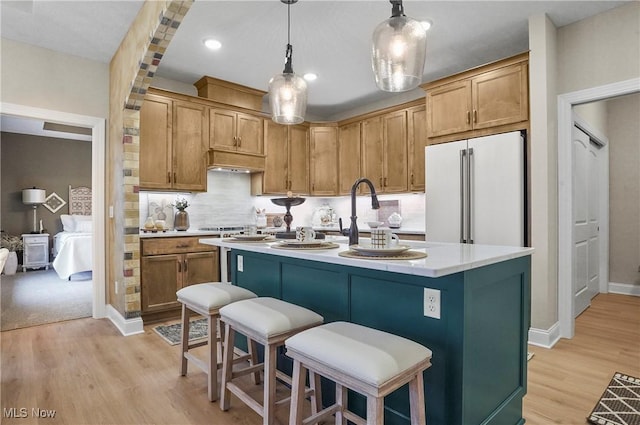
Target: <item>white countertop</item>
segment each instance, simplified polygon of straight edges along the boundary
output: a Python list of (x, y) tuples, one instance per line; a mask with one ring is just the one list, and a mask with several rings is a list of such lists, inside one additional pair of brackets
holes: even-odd
[(220, 231), (200, 231), (195, 229), (193, 230), (188, 229), (190, 230), (182, 231), (171, 230), (152, 232), (146, 232), (140, 231), (139, 236), (141, 238), (148, 238), (171, 237), (178, 237), (201, 236), (213, 236), (220, 237)]
[[(394, 233), (403, 234), (409, 234), (424, 235), (426, 230), (408, 228), (399, 227), (401, 228), (390, 228)], [(341, 231), (337, 225), (323, 226), (318, 226), (314, 225), (313, 229), (317, 231), (337, 232)], [(358, 228), (359, 233), (371, 233), (371, 228), (366, 225)], [(348, 222), (346, 226), (348, 228)]]
[[(258, 242), (254, 243), (244, 242), (235, 242), (230, 239), (208, 238), (199, 239), (201, 243), (234, 249), (328, 263), (428, 277), (439, 277), (512, 259), (530, 255), (534, 252), (534, 248), (450, 243), (443, 243), (412, 241), (401, 241), (401, 244), (410, 246), (412, 250), (428, 253), (426, 258), (415, 260), (381, 260), (348, 258), (339, 256), (339, 252), (348, 250), (348, 242), (346, 237), (336, 237), (328, 236), (325, 240), (339, 244), (338, 248), (322, 250), (315, 250), (275, 249), (270, 246), (279, 242)], [(367, 245), (368, 239), (360, 238), (360, 244)]]

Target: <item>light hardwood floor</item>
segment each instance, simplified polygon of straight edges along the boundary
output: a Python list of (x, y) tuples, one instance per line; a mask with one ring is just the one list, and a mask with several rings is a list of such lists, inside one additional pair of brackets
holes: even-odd
[[(205, 374), (192, 367), (186, 379), (179, 375), (179, 346), (170, 346), (154, 333), (151, 326), (145, 327), (145, 333), (125, 338), (106, 320), (80, 319), (1, 333), (1, 382), (0, 403), (2, 424), (172, 424), (257, 425), (261, 423), (260, 417), (234, 398), (229, 412), (221, 412), (217, 404), (208, 402)], [(572, 340), (561, 340), (553, 350), (529, 347), (536, 354), (529, 363), (529, 389), (525, 398), (524, 415), (528, 424), (586, 424), (585, 419), (616, 370), (640, 377), (640, 297), (613, 295), (598, 295), (590, 308), (576, 320), (576, 337)], [(32, 416), (32, 408), (57, 410), (54, 419), (38, 419)], [(13, 407), (18, 416), (21, 408), (26, 408), (27, 418), (7, 418), (7, 411)], [(277, 414), (281, 423), (286, 423), (286, 411)]]

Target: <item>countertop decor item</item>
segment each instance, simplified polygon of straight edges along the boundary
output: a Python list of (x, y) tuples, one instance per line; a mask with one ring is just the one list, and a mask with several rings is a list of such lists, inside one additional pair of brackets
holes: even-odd
[(400, 228), (403, 219), (402, 219), (401, 215), (396, 212), (395, 212), (390, 215), (388, 219), (390, 229), (391, 228)]
[[(293, 217), (290, 211), (290, 207), (300, 205), (305, 202), (306, 198), (296, 197), (287, 197), (285, 198), (275, 198), (270, 200), (276, 205), (286, 207), (286, 212), (284, 216), (284, 221), (286, 224), (286, 233), (289, 234), (292, 232), (290, 227)], [(289, 238), (288, 237), (279, 232), (277, 237)], [(293, 232), (293, 238), (295, 238), (295, 232)]]
[(186, 209), (189, 205), (188, 201), (184, 198), (177, 198), (177, 199), (174, 205), (178, 210), (175, 214), (174, 219), (174, 229), (180, 231), (184, 231), (188, 230), (189, 226), (189, 216)]

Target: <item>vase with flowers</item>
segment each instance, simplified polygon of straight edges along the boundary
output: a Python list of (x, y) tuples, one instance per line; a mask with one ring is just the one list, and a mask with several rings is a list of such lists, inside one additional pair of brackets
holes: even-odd
[(2, 235), (0, 241), (0, 247), (9, 249), (9, 254), (6, 260), (4, 267), (4, 271), (5, 275), (12, 275), (16, 273), (18, 265), (17, 251), (23, 251), (23, 245), (22, 238), (19, 236), (10, 235), (2, 231)]
[(174, 229), (178, 231), (186, 231), (189, 227), (189, 216), (186, 209), (189, 205), (188, 201), (184, 198), (177, 197), (175, 204), (171, 204), (178, 210), (175, 214), (174, 219)]

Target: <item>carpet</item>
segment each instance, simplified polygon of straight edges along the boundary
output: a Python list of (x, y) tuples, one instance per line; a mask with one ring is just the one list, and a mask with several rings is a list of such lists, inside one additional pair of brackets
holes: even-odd
[(91, 273), (79, 273), (72, 276), (70, 280), (60, 279), (54, 269), (22, 272), (11, 275), (2, 275), (0, 282), (1, 314), (1, 330), (5, 331), (44, 324), (88, 317), (92, 316), (93, 283)]
[(610, 382), (604, 393), (587, 419), (591, 423), (597, 425), (640, 425), (640, 379), (616, 372)]
[[(181, 322), (169, 325), (161, 325), (154, 327), (154, 331), (168, 343), (171, 345), (178, 345), (181, 341), (181, 331), (182, 327)], [(189, 328), (189, 341), (194, 342), (198, 340), (206, 338), (208, 329), (206, 318), (203, 318), (191, 321)]]

